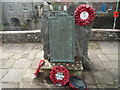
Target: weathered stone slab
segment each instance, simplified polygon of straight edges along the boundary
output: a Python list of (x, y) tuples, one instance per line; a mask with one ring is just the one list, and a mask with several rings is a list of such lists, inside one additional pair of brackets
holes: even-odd
[(2, 90), (2, 84), (0, 82), (0, 90)]
[(2, 68), (4, 68), (8, 69), (12, 67), (15, 63), (17, 61), (13, 60), (9, 61), (10, 60), (6, 60), (2, 61), (5, 63), (2, 65)]
[(27, 59), (29, 54), (28, 52), (30, 52), (28, 51), (24, 53), (23, 53), (21, 57), (21, 59)]
[(101, 53), (102, 54), (98, 53), (100, 54), (97, 54), (101, 61), (110, 61), (110, 59), (105, 55)]
[(31, 66), (32, 62), (32, 61), (24, 59), (21, 59), (17, 61), (16, 62), (13, 66), (12, 68), (19, 69), (27, 69)]
[(12, 44), (10, 43), (4, 44), (6, 43), (1, 43), (3, 44), (2, 49), (4, 50), (10, 47)]
[(117, 69), (109, 69), (109, 73), (110, 72), (112, 76), (114, 81), (114, 85), (117, 85), (118, 87), (119, 77), (119, 72), (118, 74), (119, 70)]
[(22, 47), (18, 46), (20, 47), (14, 45), (14, 42), (9, 48), (8, 50), (8, 48), (4, 50), (7, 52), (11, 53), (16, 52), (21, 52), (19, 53), (23, 52), (24, 48), (21, 46)]
[(35, 69), (36, 69), (39, 63), (40, 59), (35, 59), (33, 63), (32, 61), (32, 66), (31, 64), (30, 68)]
[(2, 83), (2, 88), (18, 88), (19, 84), (17, 83)]
[(118, 86), (114, 85), (103, 85), (104, 88), (107, 88), (113, 90), (117, 90), (118, 88)]
[(111, 62), (112, 60), (114, 63), (114, 61), (118, 62), (118, 54), (114, 54), (116, 53), (112, 54), (107, 54), (106, 57), (107, 55)]
[(99, 58), (95, 52), (91, 51), (90, 50), (88, 54), (91, 61), (96, 59), (100, 59)]
[(0, 68), (2, 68), (3, 64), (2, 60), (1, 62), (0, 60)]
[(25, 69), (10, 69), (8, 73), (3, 77), (2, 82), (16, 82), (14, 83), (20, 82), (23, 76), (25, 75), (26, 71)]
[(9, 59), (13, 54), (14, 53), (2, 53), (2, 59)]
[(88, 84), (94, 84), (93, 78), (89, 72), (83, 72), (84, 78), (85, 78), (85, 82)]
[(98, 89), (103, 90), (118, 90), (118, 87), (114, 85), (110, 85), (104, 84), (106, 85), (97, 85)]
[[(104, 49), (103, 48), (102, 53), (109, 54), (118, 54), (118, 48), (117, 50), (113, 49)], [(111, 48), (112, 48), (112, 47), (111, 46)]]
[(94, 90), (92, 89), (97, 90), (97, 87), (94, 85), (87, 85), (89, 90)]
[[(34, 45), (35, 44), (30, 44), (30, 46), (25, 46), (24, 53), (30, 52), (32, 49)], [(26, 45), (27, 45), (27, 44), (26, 43)]]
[(38, 88), (42, 90), (42, 89), (45, 90), (49, 90), (44, 88), (47, 88), (47, 85), (44, 83), (38, 83), (40, 84), (32, 83), (28, 83), (20, 82), (20, 84), (19, 88), (28, 88), (29, 89), (34, 88), (38, 89)]
[(2, 78), (2, 69), (0, 69), (0, 81)]
[(28, 58), (28, 60), (34, 60), (36, 55), (36, 53), (29, 53)]
[(15, 59), (16, 60), (21, 59), (22, 53), (18, 52), (14, 53), (15, 54), (11, 57), (9, 58), (11, 59)]
[(105, 68), (103, 64), (100, 59), (99, 60), (93, 61), (92, 62), (95, 70), (105, 70)]
[(34, 72), (35, 72), (35, 69), (28, 69), (22, 80), (22, 82), (32, 83), (33, 81), (32, 77)]
[(9, 69), (0, 69), (1, 74), (0, 75), (1, 75), (0, 79), (1, 79), (8, 73)]
[(38, 50), (39, 48), (40, 52), (43, 48), (43, 43), (41, 42), (37, 43), (36, 42), (32, 50)]
[(107, 62), (103, 62), (103, 66), (104, 65), (106, 69), (118, 69), (118, 62), (114, 62), (111, 61)]
[(94, 74), (95, 79), (97, 84), (113, 84), (113, 79), (111, 74), (109, 73), (111, 72), (105, 71), (96, 71)]
[(38, 52), (37, 51), (35, 58), (39, 59), (43, 59), (44, 51), (43, 50)]

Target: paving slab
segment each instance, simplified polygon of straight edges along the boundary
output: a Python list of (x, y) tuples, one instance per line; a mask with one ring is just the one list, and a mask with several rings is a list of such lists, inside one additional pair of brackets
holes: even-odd
[[(50, 80), (42, 78), (40, 77), (46, 77), (41, 73), (39, 78), (35, 80), (33, 80), (31, 79), (32, 75), (38, 64), (40, 59), (43, 59), (43, 53), (42, 48), (43, 50), (43, 44), (41, 43), (16, 43), (18, 44), (12, 43), (4, 43), (2, 48), (0, 49), (3, 49), (2, 53), (6, 53), (6, 57), (0, 61), (0, 67), (4, 65), (6, 66), (6, 69), (4, 67), (3, 71), (4, 71), (1, 79), (6, 87), (11, 85), (12, 87), (17, 86), (16, 82), (17, 83), (20, 82), (20, 86), (18, 87), (24, 88), (29, 87), (27, 88), (31, 87), (36, 88), (34, 87), (41, 88), (46, 88), (48, 87), (52, 89), (53, 88), (55, 88), (54, 84), (51, 83)], [(103, 88), (103, 90), (106, 86), (106, 88), (110, 87), (110, 88), (118, 86), (118, 62), (117, 58), (118, 52), (118, 43), (116, 42), (99, 42), (94, 41), (89, 43), (89, 57), (93, 64), (95, 69), (94, 73), (94, 77), (96, 81), (97, 85), (93, 83), (92, 76), (90, 76), (89, 72), (86, 71), (85, 75), (85, 80), (88, 84), (89, 89), (93, 90), (93, 88), (97, 89), (98, 88)], [(12, 61), (16, 61), (15, 62), (12, 66)], [(10, 54), (13, 53), (12, 55)], [(10, 63), (8, 63), (9, 61)], [(9, 64), (11, 63), (11, 65)], [(6, 62), (6, 65), (5, 64)], [(59, 90), (59, 87), (58, 88)]]
[(10, 83), (15, 82), (16, 83), (20, 82), (24, 75), (25, 75), (26, 71), (25, 69), (10, 69), (8, 73), (2, 78), (2, 82), (12, 82)]
[(0, 76), (1, 74), (0, 80), (8, 73), (9, 69), (0, 69), (0, 74), (1, 72)]
[(106, 44), (108, 45), (100, 45), (101, 49), (104, 50), (110, 50), (110, 49), (114, 50), (118, 50), (118, 49), (117, 45), (116, 47), (113, 45), (109, 43)]
[(16, 61), (14, 60), (8, 61), (10, 60), (3, 60), (4, 64), (2, 66), (3, 69), (6, 69), (4, 68), (8, 69), (12, 67), (14, 65)]
[(44, 83), (40, 83), (42, 84), (31, 84), (30, 87), (28, 85), (24, 88), (49, 88), (47, 87), (49, 86)]
[(20, 83), (2, 83), (2, 88), (18, 88), (19, 84)]
[(19, 88), (39, 88), (41, 90), (43, 88), (47, 88), (46, 84), (44, 83), (38, 83), (40, 84), (32, 83), (20, 82)]
[(2, 78), (2, 69), (0, 69), (0, 81)]
[(118, 88), (118, 86), (114, 85), (103, 85), (104, 88), (114, 89), (113, 90)]
[(93, 84), (94, 85), (93, 77), (91, 76), (90, 72), (83, 72), (84, 78), (85, 78), (85, 82), (88, 84)]
[(20, 47), (16, 47), (12, 46), (8, 49), (7, 47), (7, 49), (3, 49), (3, 52), (23, 52), (24, 49)]
[[(105, 49), (101, 50), (102, 53), (107, 54), (116, 54), (117, 56), (118, 52), (118, 49), (112, 49), (108, 48), (110, 49)], [(111, 48), (112, 48), (112, 47), (111, 46)]]
[(89, 90), (94, 90), (92, 89), (97, 90), (97, 87), (94, 85), (89, 85), (91, 84), (87, 85), (87, 86)]
[(2, 59), (0, 62), (0, 68), (2, 68), (3, 64)]
[(36, 54), (36, 58), (43, 59), (44, 51), (43, 50), (37, 53)]
[(102, 62), (106, 69), (118, 69), (118, 62), (114, 62), (111, 61), (107, 62)]
[(117, 70), (115, 69), (109, 69), (109, 73), (110, 72), (112, 76), (114, 81), (114, 85), (117, 85), (118, 87), (118, 81), (119, 75), (118, 77), (119, 73), (118, 75), (118, 68)]
[[(49, 71), (48, 72), (45, 72), (41, 70), (41, 72), (38, 74), (38, 76), (35, 78), (34, 79), (32, 77), (33, 77), (33, 73), (35, 72), (35, 70), (31, 70), (27, 72), (26, 75), (23, 77), (22, 82), (24, 82), (24, 83), (33, 83), (34, 84), (36, 83), (36, 84), (46, 83), (46, 84), (52, 84), (52, 83), (49, 77)], [(28, 73), (29, 73), (29, 74)], [(28, 75), (27, 74), (28, 74)]]
[(101, 70), (105, 70), (105, 68), (103, 64), (99, 58), (98, 60), (94, 61), (92, 61), (92, 65), (93, 64), (95, 70), (100, 71)]
[(118, 86), (112, 85), (97, 85), (98, 90), (120, 90), (116, 87)]
[(29, 52), (28, 54), (28, 52), (24, 52), (23, 54), (22, 52), (21, 59), (28, 59)]
[(33, 82), (32, 76), (33, 78), (33, 74), (35, 71), (35, 69), (28, 69), (22, 80), (22, 82), (27, 82), (28, 83)]
[(3, 51), (4, 49), (8, 49), (11, 45), (14, 45), (11, 43), (3, 43), (2, 46)]
[(34, 61), (33, 63), (32, 61), (32, 65), (29, 67), (32, 69), (36, 69), (39, 63), (40, 59), (37, 59), (37, 57)]
[(34, 46), (34, 44), (29, 44), (31, 45), (27, 44), (26, 43), (24, 52), (30, 52)]
[(88, 55), (89, 55), (90, 60), (93, 60), (91, 61), (98, 59), (99, 59), (99, 58), (95, 52), (93, 51), (89, 51)]
[(25, 59), (19, 59), (21, 60), (17, 60), (15, 64), (14, 64), (12, 68), (17, 69), (29, 69), (30, 65), (31, 67), (32, 61)]
[(33, 46), (37, 43), (27, 43), (23, 46), (26, 47), (35, 47)]
[(41, 43), (35, 43), (35, 44), (32, 50), (36, 50), (39, 49), (40, 51), (43, 50), (43, 44)]
[(35, 60), (36, 52), (32, 53), (29, 53), (28, 58), (26, 59), (31, 60)]
[(102, 50), (100, 49), (93, 49), (89, 48), (88, 51), (88, 53), (92, 53), (93, 55), (93, 53), (97, 54), (98, 53), (102, 53)]
[(10, 52), (6, 53), (2, 53), (2, 59), (8, 59), (14, 54), (12, 53), (8, 53)]
[(101, 53), (102, 54), (97, 54), (101, 61), (110, 61), (110, 60), (106, 55)]
[(2, 84), (0, 82), (0, 90), (2, 90)]
[(10, 59), (14, 59), (17, 60), (21, 59), (22, 53), (18, 52), (15, 52), (13, 56), (11, 57), (10, 58)]
[(118, 54), (107, 54), (106, 57), (107, 55), (111, 62), (112, 60), (114, 63), (114, 61), (118, 62)]
[(118, 43), (117, 41), (97, 41), (96, 43), (100, 45), (100, 47), (112, 47), (119, 44)]
[(105, 71), (98, 71), (94, 72), (94, 76), (97, 84), (109, 84), (113, 85), (114, 81), (113, 82), (113, 78), (110, 72), (103, 70)]

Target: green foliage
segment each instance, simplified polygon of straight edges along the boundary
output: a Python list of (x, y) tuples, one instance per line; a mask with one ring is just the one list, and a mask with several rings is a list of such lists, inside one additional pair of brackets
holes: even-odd
[(0, 25), (0, 30), (9, 30), (9, 23), (8, 22), (4, 22), (3, 25)]
[(53, 10), (55, 11), (59, 11), (58, 5), (57, 4), (53, 4)]
[(4, 29), (4, 25), (0, 25), (0, 30), (3, 30)]
[(5, 26), (9, 26), (9, 23), (8, 22), (4, 22), (3, 25)]

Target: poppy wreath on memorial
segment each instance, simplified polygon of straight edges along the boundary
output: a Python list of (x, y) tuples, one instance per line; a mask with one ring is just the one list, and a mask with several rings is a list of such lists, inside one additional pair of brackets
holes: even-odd
[(62, 86), (66, 85), (67, 82), (69, 82), (70, 75), (68, 70), (63, 66), (57, 66), (53, 67), (53, 68), (50, 72), (50, 78), (53, 83), (57, 86)]
[(95, 9), (91, 6), (87, 4), (86, 5), (84, 4), (80, 5), (76, 8), (76, 9), (74, 13), (75, 18), (75, 22), (78, 26), (82, 26), (89, 25), (91, 22), (92, 24), (93, 19), (94, 21), (95, 16), (96, 12), (95, 14)]

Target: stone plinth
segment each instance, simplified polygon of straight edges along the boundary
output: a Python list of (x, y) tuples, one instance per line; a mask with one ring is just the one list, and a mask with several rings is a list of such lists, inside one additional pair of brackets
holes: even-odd
[(75, 75), (79, 77), (82, 77), (83, 69), (82, 62), (79, 60), (75, 60), (75, 63), (51, 63), (47, 60), (45, 60), (45, 63), (41, 68), (42, 71), (45, 72), (45, 76), (49, 76), (49, 71), (52, 70), (53, 67), (56, 66), (63, 66), (67, 68), (69, 70), (70, 74), (71, 75)]

